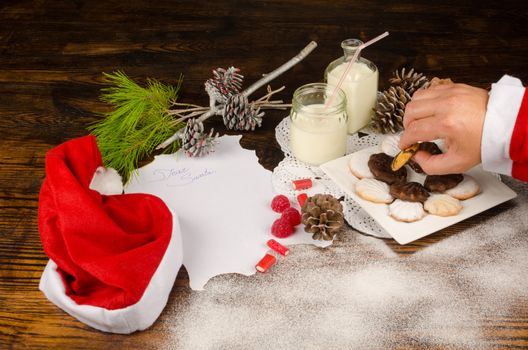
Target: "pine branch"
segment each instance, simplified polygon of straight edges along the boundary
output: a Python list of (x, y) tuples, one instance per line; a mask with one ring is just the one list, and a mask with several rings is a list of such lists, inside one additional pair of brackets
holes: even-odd
[[(166, 85), (152, 79), (148, 79), (146, 87), (142, 87), (122, 72), (118, 71), (110, 74), (104, 74), (106, 81), (112, 86), (102, 89), (101, 99), (114, 107), (112, 111), (105, 114), (103, 119), (90, 126), (89, 130), (96, 136), (98, 145), (102, 155), (105, 166), (114, 168), (120, 173), (125, 183), (129, 180), (133, 172), (138, 166), (141, 160), (152, 153), (159, 143), (185, 126), (185, 122), (175, 122), (172, 116), (167, 113), (170, 105), (175, 101), (182, 82), (181, 76), (176, 86)], [(164, 152), (174, 152), (179, 149), (180, 143), (176, 142)]]
[[(180, 103), (172, 103), (172, 106), (181, 107), (187, 106), (188, 108), (169, 109), (167, 113), (178, 118), (173, 121), (183, 122), (195, 117), (198, 121), (202, 122), (210, 117), (221, 113), (221, 106), (216, 106), (214, 110), (209, 107), (188, 104)], [(273, 91), (268, 84), (267, 90), (267, 94), (257, 100), (252, 102), (255, 108), (272, 109), (285, 109), (291, 107), (291, 104), (286, 104), (281, 100), (269, 100), (273, 95), (285, 89), (285, 85)], [(184, 131), (185, 130), (181, 129), (165, 140), (156, 147), (156, 149), (163, 149), (176, 141), (180, 141)]]

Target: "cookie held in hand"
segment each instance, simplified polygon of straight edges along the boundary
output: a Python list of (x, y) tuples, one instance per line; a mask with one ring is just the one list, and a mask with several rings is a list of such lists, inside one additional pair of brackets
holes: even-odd
[[(418, 151), (424, 151), (432, 155), (435, 155), (442, 154), (442, 152), (438, 145), (436, 143), (427, 141), (428, 142), (425, 142), (419, 143)], [(407, 164), (411, 167), (411, 169), (418, 173), (424, 173), (423, 169), (421, 167), (414, 159), (410, 159)]]
[(391, 168), (394, 172), (400, 169), (409, 162), (416, 152), (418, 151), (419, 145), (420, 144), (416, 143), (402, 150), (397, 154), (394, 157), (391, 164)]

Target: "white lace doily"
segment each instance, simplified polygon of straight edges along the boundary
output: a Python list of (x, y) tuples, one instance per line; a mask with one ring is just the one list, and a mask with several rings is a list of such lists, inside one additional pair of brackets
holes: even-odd
[[(385, 238), (392, 237), (383, 229), (351, 198), (343, 191), (316, 166), (311, 166), (294, 158), (289, 148), (290, 119), (286, 117), (277, 126), (275, 132), (277, 141), (285, 155), (285, 159), (273, 170), (272, 179), (272, 183), (275, 191), (286, 195), (294, 199), (296, 194), (292, 187), (292, 181), (297, 179), (306, 178), (316, 179), (313, 187), (305, 191), (309, 195), (320, 193), (330, 194), (337, 198), (344, 197), (343, 206), (345, 220), (355, 229), (361, 232), (378, 237)], [(367, 128), (366, 128), (357, 133), (348, 136), (347, 147), (347, 154), (352, 153), (364, 148), (374, 146), (379, 144), (382, 136)]]

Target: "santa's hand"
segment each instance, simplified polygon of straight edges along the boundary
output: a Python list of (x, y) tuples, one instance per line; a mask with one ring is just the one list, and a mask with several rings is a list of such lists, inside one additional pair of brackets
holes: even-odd
[(406, 106), (404, 118), (404, 131), (401, 138), (399, 147), (403, 149), (419, 141), (432, 141), (438, 139), (444, 139), (446, 147), (446, 153), (438, 155), (431, 155), (425, 152), (421, 151), (414, 156), (414, 160), (418, 163), (427, 174), (437, 174), (460, 173), (469, 169), (481, 162), (481, 139), (488, 98), (488, 92), (482, 89), (463, 84), (450, 84), (448, 85), (437, 85), (425, 90), (420, 90), (415, 93), (412, 100)]

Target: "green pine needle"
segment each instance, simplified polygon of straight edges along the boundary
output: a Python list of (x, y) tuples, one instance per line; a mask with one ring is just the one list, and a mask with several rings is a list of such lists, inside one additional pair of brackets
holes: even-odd
[[(103, 119), (90, 126), (89, 129), (96, 138), (105, 166), (115, 168), (121, 175), (126, 184), (138, 166), (140, 161), (154, 152), (156, 146), (172, 135), (179, 129), (185, 126), (184, 122), (179, 123), (167, 113), (171, 102), (175, 101), (182, 82), (181, 76), (176, 86), (166, 85), (152, 79), (148, 79), (146, 87), (141, 87), (124, 73), (119, 71), (109, 74), (103, 73), (108, 83), (113, 86), (102, 89), (101, 99), (113, 106), (113, 110), (105, 114)], [(180, 148), (179, 142), (175, 142), (164, 150), (164, 152), (173, 153)]]

